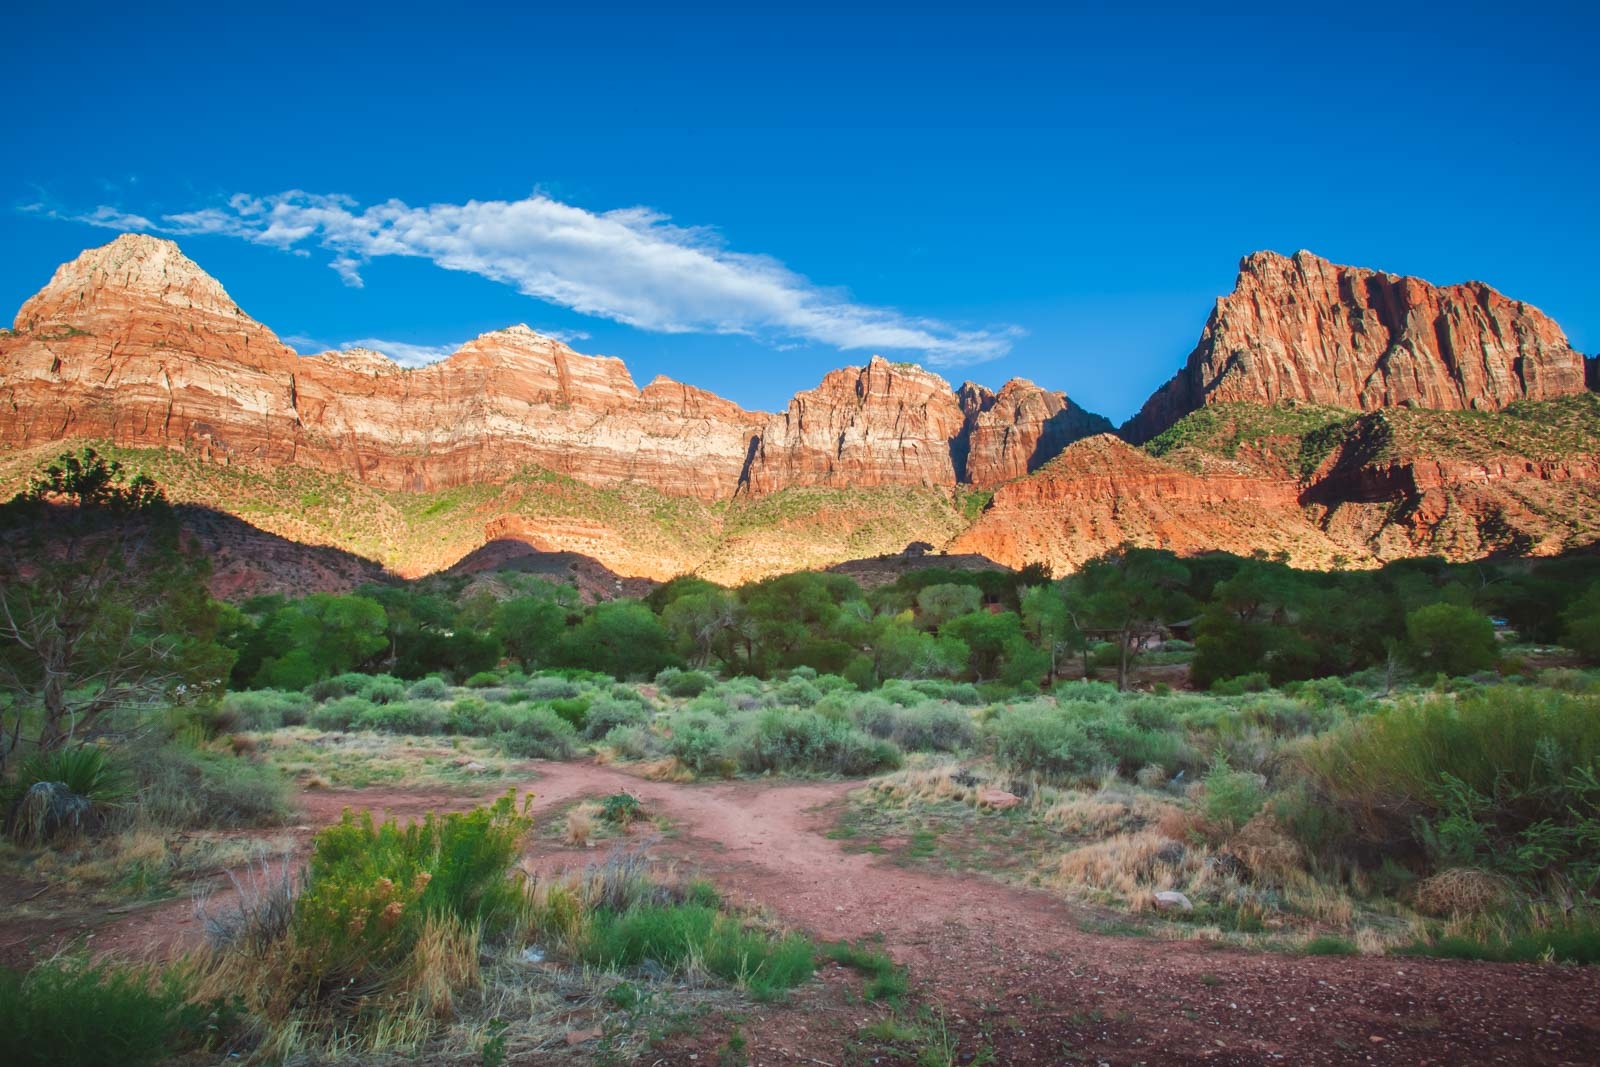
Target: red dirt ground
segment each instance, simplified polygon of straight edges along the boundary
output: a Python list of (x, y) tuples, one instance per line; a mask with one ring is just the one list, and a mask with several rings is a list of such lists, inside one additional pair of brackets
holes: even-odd
[[(877, 856), (848, 852), (828, 837), (839, 801), (860, 783), (737, 782), (685, 785), (652, 782), (592, 763), (535, 763), (535, 812), (585, 796), (630, 791), (675, 831), (651, 844), (651, 854), (712, 878), (727, 896), (825, 940), (882, 937), (882, 947), (909, 969), (916, 994), (945, 1011), (967, 1054), (987, 1045), (997, 1064), (1592, 1064), (1600, 1062), (1600, 968), (1489, 964), (1391, 958), (1301, 957), (1089, 933), (1080, 928), (1090, 913), (1040, 891), (1015, 888), (976, 876), (898, 866)], [(749, 1064), (843, 1064), (853, 1032), (874, 1013), (857, 1005), (801, 995), (793, 1006), (755, 1006), (742, 1022)], [(111, 917), (96, 930), (96, 951), (166, 954), (198, 942), (203, 933), (187, 900)], [(503, 783), (476, 795), (383, 789), (306, 792), (304, 840), (348, 806), (388, 809), (402, 816), (469, 805), (504, 791)], [(645, 1057), (645, 1063), (709, 1065), (722, 1034), (706, 1034)], [(526, 864), (539, 873), (594, 859), (595, 851), (556, 848), (540, 842), (532, 845)], [(22, 936), (35, 951), (76, 931), (21, 928), (0, 920), (0, 945)]]

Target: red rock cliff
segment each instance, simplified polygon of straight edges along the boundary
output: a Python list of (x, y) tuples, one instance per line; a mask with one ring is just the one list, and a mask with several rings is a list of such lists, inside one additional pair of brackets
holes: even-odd
[(101, 438), (126, 446), (195, 448), (214, 460), (300, 465), (345, 473), (386, 488), (428, 489), (500, 479), (533, 463), (599, 486), (637, 480), (669, 493), (712, 499), (730, 495), (746, 462), (752, 437), (765, 416), (663, 378), (641, 392), (618, 359), (584, 356), (521, 325), (483, 335), (438, 364), (406, 371), (376, 352), (358, 350), (302, 358), (244, 312), (171, 241), (126, 234), (67, 263), (19, 312), (12, 336), (0, 338), (0, 441), (22, 447), (75, 438)]
[(1243, 259), (1233, 293), (1220, 298), (1184, 368), (1152, 397), (1122, 431), (1131, 441), (1147, 441), (1202, 404), (1224, 401), (1269, 402), (1294, 399), (1360, 410), (1406, 405), (1443, 409), (1497, 409), (1520, 399), (1546, 399), (1585, 390), (1584, 362), (1552, 320), (1530, 305), (1509, 299), (1481, 282), (1438, 287), (1419, 279), (1336, 265), (1302, 250), (1291, 257), (1261, 251)]

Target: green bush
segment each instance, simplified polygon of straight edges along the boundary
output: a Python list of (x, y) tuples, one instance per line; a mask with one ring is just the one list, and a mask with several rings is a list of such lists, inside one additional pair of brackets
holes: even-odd
[(410, 698), (416, 700), (443, 700), (449, 696), (450, 688), (442, 679), (435, 677), (427, 677), (412, 683), (407, 693)]
[(1304, 759), (1324, 791), (1358, 817), (1357, 831), (1371, 842), (1391, 846), (1408, 841), (1442, 865), (1472, 864), (1526, 879), (1554, 872), (1586, 891), (1600, 884), (1600, 697), (1501, 685), (1455, 697), (1437, 695), (1411, 700), (1344, 724), (1308, 747)]
[(294, 814), (289, 783), (279, 771), (267, 764), (251, 762), (228, 753), (196, 749), (175, 741), (161, 745), (132, 747), (125, 750), (136, 785), (136, 801), (142, 816), (158, 825), (186, 829), (251, 827), (282, 824)]
[(540, 674), (529, 678), (525, 685), (530, 700), (542, 702), (578, 697), (580, 691), (579, 686), (572, 680), (564, 676), (548, 674)]
[(374, 704), (385, 705), (405, 699), (407, 695), (407, 686), (403, 681), (387, 676), (374, 676), (361, 694)]
[(269, 731), (284, 726), (300, 725), (305, 722), (311, 706), (311, 699), (302, 693), (263, 689), (225, 693), (220, 704), (218, 722), (225, 718), (232, 723), (226, 728), (250, 731)]
[(308, 724), (317, 730), (345, 732), (349, 731), (355, 722), (375, 712), (376, 705), (360, 696), (345, 696), (336, 698), (313, 709), (308, 716)]
[(446, 715), (445, 728), (451, 734), (470, 736), (486, 736), (502, 729), (509, 729), (513, 713), (504, 708), (491, 708), (480, 696), (458, 698), (451, 704)]
[(870, 774), (900, 766), (900, 754), (891, 744), (864, 734), (848, 723), (831, 720), (815, 712), (786, 709), (769, 709), (753, 713), (742, 724), (732, 739), (730, 753), (741, 769), (750, 773), (793, 771), (829, 773), (851, 776)]
[(582, 731), (586, 739), (595, 740), (605, 736), (618, 727), (642, 724), (649, 720), (651, 712), (636, 702), (620, 700), (612, 697), (602, 697), (589, 707)]
[(26, 975), (0, 968), (0, 1061), (14, 1067), (95, 1067), (108, 1064), (136, 1066), (164, 1062), (183, 1049), (197, 1045), (209, 1012), (188, 1004), (187, 990), (174, 973), (162, 975), (146, 968), (56, 958), (36, 965)]
[(1255, 775), (1232, 769), (1226, 759), (1219, 758), (1212, 766), (1205, 778), (1205, 788), (1202, 808), (1207, 820), (1228, 833), (1236, 831), (1252, 818), (1263, 807), (1264, 797), (1262, 788)]
[(350, 672), (341, 674), (315, 682), (307, 687), (306, 691), (312, 699), (321, 702), (349, 696), (363, 695), (371, 681), (371, 676), (359, 673)]
[(508, 730), (495, 735), (494, 740), (507, 755), (522, 758), (568, 759), (576, 752), (577, 732), (571, 724), (546, 707), (528, 706), (520, 709), (509, 709), (513, 714)]
[[(729, 754), (729, 742), (725, 720), (714, 712), (692, 707), (675, 715), (668, 721), (666, 746), (669, 753), (696, 775), (730, 776), (738, 767)], [(697, 698), (697, 703), (705, 698)]]
[(889, 740), (904, 751), (932, 751), (955, 752), (969, 748), (976, 742), (977, 730), (970, 713), (960, 706), (940, 701), (930, 701), (911, 707), (901, 707), (881, 702), (870, 704), (861, 709), (859, 722), (862, 729), (873, 736)]
[(1264, 672), (1254, 672), (1214, 681), (1210, 687), (1210, 692), (1220, 696), (1234, 696), (1265, 691), (1271, 688), (1271, 678)]
[(556, 698), (547, 704), (551, 711), (572, 726), (575, 730), (582, 731), (586, 727), (590, 705), (590, 701), (587, 697)]
[(439, 702), (424, 700), (408, 700), (374, 707), (354, 720), (350, 727), (359, 730), (373, 730), (391, 733), (428, 735), (442, 733), (451, 723), (451, 711)]
[(345, 812), (341, 822), (317, 833), (305, 886), (294, 907), (293, 929), (302, 964), (299, 976), (314, 997), (338, 988), (381, 982), (398, 968), (414, 948), (427, 917), (447, 917), (473, 924), (490, 935), (515, 921), (524, 900), (520, 887), (509, 878), (531, 821), (517, 810), (513, 792), (488, 807), (402, 825), (392, 819), (376, 824), (371, 812)]
[(462, 683), (465, 687), (478, 689), (494, 687), (502, 685), (502, 677), (498, 672), (490, 671), (484, 671), (473, 674)]
[(1069, 717), (1058, 707), (1041, 702), (1005, 709), (990, 721), (987, 733), (998, 762), (1009, 771), (1020, 774), (1037, 774), (1044, 778), (1065, 784), (1091, 776), (1113, 762), (1110, 753), (1090, 736), (1084, 720)]
[(645, 727), (637, 725), (622, 725), (614, 728), (603, 737), (602, 743), (613, 750), (620, 758), (634, 760), (650, 758), (660, 754), (662, 748), (655, 735)]
[(657, 675), (655, 681), (657, 686), (668, 695), (677, 698), (691, 698), (699, 695), (715, 685), (715, 678), (707, 672), (695, 670), (683, 670), (676, 668), (667, 668)]

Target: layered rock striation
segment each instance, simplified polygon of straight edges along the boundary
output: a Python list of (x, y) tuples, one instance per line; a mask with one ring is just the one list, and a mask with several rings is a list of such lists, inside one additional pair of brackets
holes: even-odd
[(1508, 298), (1481, 282), (1438, 287), (1416, 278), (1336, 265), (1303, 250), (1290, 257), (1262, 251), (1243, 258), (1233, 293), (1219, 299), (1184, 369), (1154, 394), (1122, 431), (1135, 444), (1149, 440), (1192, 411), (1214, 402), (1296, 400), (1363, 411), (1404, 405), (1447, 410), (1498, 409), (1516, 400), (1553, 398), (1585, 390), (1585, 363), (1553, 321), (1531, 305)]
[(945, 380), (917, 366), (879, 359), (828, 374), (817, 389), (797, 395), (780, 415), (751, 412), (709, 392), (661, 377), (639, 390), (621, 359), (583, 355), (522, 325), (483, 334), (438, 363), (406, 370), (370, 348), (300, 356), (249, 315), (170, 241), (127, 234), (62, 266), (45, 288), (22, 307), (11, 335), (0, 339), (0, 441), (18, 448), (71, 439), (106, 439), (123, 446), (192, 448), (212, 461), (301, 466), (347, 474), (383, 488), (420, 491), (502, 480), (531, 465), (602, 487), (637, 482), (669, 494), (710, 501), (795, 487), (953, 487), (963, 481), (986, 485), (1025, 473), (1104, 421), (1027, 382), (1011, 381), (996, 395), (969, 385), (958, 395)]

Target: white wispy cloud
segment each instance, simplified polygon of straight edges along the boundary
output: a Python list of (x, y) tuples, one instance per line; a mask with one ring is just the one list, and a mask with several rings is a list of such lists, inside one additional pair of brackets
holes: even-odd
[(349, 197), (292, 191), (270, 196), (235, 195), (226, 204), (150, 219), (104, 205), (84, 215), (49, 214), (108, 228), (229, 236), (298, 253), (309, 243), (330, 253), (329, 265), (350, 285), (362, 286), (361, 268), (374, 257), (422, 257), (445, 269), (471, 273), (515, 287), (523, 294), (586, 314), (657, 332), (738, 334), (778, 341), (806, 340), (849, 350), (918, 352), (933, 365), (969, 364), (1004, 356), (1021, 331), (1014, 327), (964, 329), (938, 320), (854, 302), (840, 291), (817, 285), (770, 257), (732, 251), (708, 228), (675, 226), (666, 215), (639, 207), (596, 213), (539, 194), (518, 201), (473, 201), (417, 207), (395, 200), (363, 208)]

